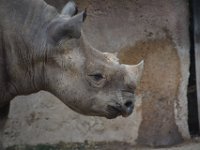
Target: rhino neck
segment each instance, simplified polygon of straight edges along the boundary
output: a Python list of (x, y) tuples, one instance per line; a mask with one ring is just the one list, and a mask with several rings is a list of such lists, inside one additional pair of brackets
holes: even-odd
[(58, 15), (55, 9), (49, 6), (41, 0), (1, 0), (0, 3), (0, 40), (1, 38), (0, 47), (0, 91), (0, 104), (9, 101), (17, 95), (23, 95), (28, 94), (42, 90), (45, 88), (45, 61), (48, 54), (47, 50), (46, 37), (46, 29), (48, 24), (54, 17)]

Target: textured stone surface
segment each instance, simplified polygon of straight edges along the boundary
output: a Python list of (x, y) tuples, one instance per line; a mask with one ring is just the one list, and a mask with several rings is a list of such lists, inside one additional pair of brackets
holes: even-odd
[[(4, 145), (23, 144), (56, 143), (60, 141), (69, 142), (83, 142), (84, 140), (95, 141), (123, 141), (135, 144), (135, 142), (142, 144), (158, 146), (163, 145), (169, 145), (177, 143), (184, 139), (189, 137), (187, 121), (187, 101), (186, 94), (188, 78), (189, 58), (188, 10), (186, 1), (174, 0), (163, 1), (151, 0), (101, 0), (77, 0), (80, 9), (88, 8), (88, 17), (84, 25), (84, 31), (90, 43), (96, 48), (102, 51), (117, 52), (121, 62), (132, 64), (138, 63), (143, 58), (145, 61), (145, 69), (141, 84), (137, 91), (138, 97), (137, 104), (133, 114), (128, 118), (119, 118), (115, 120), (108, 120), (103, 118), (82, 116), (72, 111), (61, 103), (58, 99), (47, 93), (43, 92), (26, 97), (19, 97), (13, 101), (10, 114), (10, 118), (7, 124), (7, 128), (4, 133), (5, 137)], [(50, 0), (46, 0), (59, 9), (61, 9), (66, 0), (60, 0), (56, 1)]]
[[(125, 141), (130, 142), (134, 141), (133, 137), (137, 137), (137, 127), (139, 122), (140, 122), (139, 118), (141, 118), (138, 113), (134, 113), (128, 120), (123, 118), (119, 118), (115, 120), (108, 120), (103, 118), (82, 116), (74, 112), (67, 107), (60, 101), (52, 95), (45, 92), (40, 92), (40, 93), (27, 96), (18, 97), (12, 102), (11, 109), (9, 117), (10, 118), (7, 123), (7, 128), (4, 132), (5, 139), (4, 144), (5, 146), (19, 144), (30, 144), (47, 143), (51, 143), (55, 144), (61, 141), (68, 142), (76, 141), (77, 142), (84, 142), (85, 140), (94, 141)], [(140, 103), (137, 103), (136, 108), (139, 107)]]
[(55, 145), (42, 144), (34, 146), (13, 146), (6, 149), (7, 150), (45, 150), (43, 149), (60, 150), (199, 150), (200, 145), (199, 140), (195, 140), (191, 142), (186, 142), (180, 145), (174, 146), (176, 147), (160, 148), (153, 148), (138, 146), (134, 146), (130, 144), (121, 142), (95, 142), (87, 143), (89, 142), (81, 143), (65, 143), (61, 142)]

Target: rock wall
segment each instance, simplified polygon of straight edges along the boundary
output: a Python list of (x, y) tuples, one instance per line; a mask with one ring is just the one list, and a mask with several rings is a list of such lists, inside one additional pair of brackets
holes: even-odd
[[(189, 137), (187, 121), (187, 97), (186, 97), (189, 72), (189, 60), (188, 5), (187, 1), (181, 0), (170, 0), (166, 1), (148, 0), (104, 0), (100, 1), (96, 0), (76, 0), (80, 10), (86, 8), (88, 11), (88, 17), (84, 25), (83, 29), (90, 43), (96, 48), (102, 51), (117, 52), (122, 63), (133, 64), (137, 63), (143, 58), (145, 62), (145, 68), (141, 83), (137, 90), (137, 100), (134, 112), (129, 118), (118, 118), (114, 120), (108, 120), (103, 118), (82, 116), (72, 111), (61, 103), (60, 101), (49, 93), (43, 92), (24, 97), (17, 97), (12, 103), (7, 128), (4, 133), (5, 137), (4, 145), (8, 145), (21, 144), (56, 143), (61, 141), (68, 142), (101, 141), (119, 141), (128, 142), (132, 144), (139, 144), (155, 146), (163, 146), (176, 144)], [(45, 0), (50, 4), (55, 6), (60, 10), (67, 0)]]

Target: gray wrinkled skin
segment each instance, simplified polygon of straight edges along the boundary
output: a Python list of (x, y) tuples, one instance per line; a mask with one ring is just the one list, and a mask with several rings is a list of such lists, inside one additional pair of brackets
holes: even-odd
[(41, 0), (0, 0), (0, 118), (4, 117), (8, 111), (10, 101), (17, 95), (25, 95), (43, 90), (48, 91), (58, 97), (61, 101), (72, 109), (82, 114), (96, 116), (106, 117), (110, 119), (121, 115), (125, 117), (132, 113), (134, 105), (134, 91), (142, 73), (143, 67), (143, 62), (137, 65), (127, 65), (119, 64), (115, 55), (108, 53), (103, 53), (95, 49), (89, 44), (81, 31), (81, 26), (86, 16), (86, 12), (77, 13), (75, 3), (71, 1), (64, 7), (62, 14), (58, 14), (56, 10)]

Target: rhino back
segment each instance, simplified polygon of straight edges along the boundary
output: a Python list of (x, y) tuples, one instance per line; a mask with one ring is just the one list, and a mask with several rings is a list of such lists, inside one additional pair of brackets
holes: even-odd
[(45, 42), (46, 36), (45, 32), (48, 24), (52, 19), (58, 15), (56, 9), (48, 5), (42, 0), (0, 0), (0, 92), (0, 105), (5, 96), (3, 92), (7, 90), (7, 83), (12, 80), (12, 74), (13, 74), (12, 70), (18, 70), (20, 75), (24, 73), (19, 71), (24, 69), (22, 67), (28, 67), (28, 65), (33, 63), (34, 59), (39, 56), (45, 53)]
[(45, 23), (50, 21), (51, 19), (57, 15), (57, 11), (54, 8), (47, 4), (42, 0), (0, 0), (0, 14), (1, 24), (4, 26), (12, 28), (10, 29), (15, 28), (22, 29), (33, 28), (38, 27), (45, 24)]

